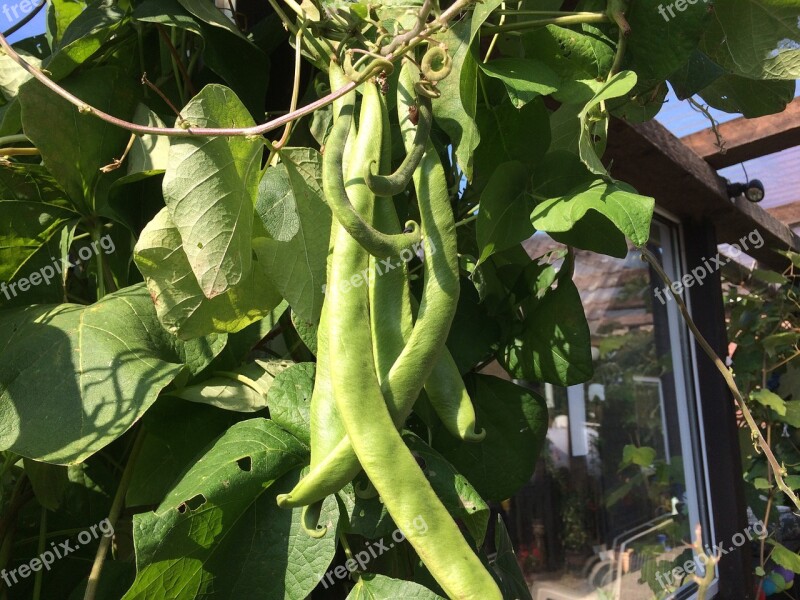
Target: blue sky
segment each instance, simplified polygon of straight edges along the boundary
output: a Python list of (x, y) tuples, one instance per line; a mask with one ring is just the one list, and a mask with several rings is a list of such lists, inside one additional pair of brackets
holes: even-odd
[[(0, 30), (5, 31), (21, 20), (27, 14), (28, 14), (39, 0), (0, 0)], [(45, 28), (45, 21), (46, 9), (42, 9), (32, 21), (15, 34), (9, 38), (12, 42), (44, 32)], [(22, 10), (27, 8), (29, 11)]]

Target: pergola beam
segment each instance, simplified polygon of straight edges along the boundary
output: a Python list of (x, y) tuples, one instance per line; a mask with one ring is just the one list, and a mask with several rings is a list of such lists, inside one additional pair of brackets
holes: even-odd
[(657, 204), (679, 218), (697, 222), (710, 221), (715, 227), (718, 243), (734, 243), (756, 229), (761, 232), (765, 242), (761, 249), (751, 248), (747, 253), (767, 267), (780, 271), (787, 267), (788, 260), (773, 249), (800, 249), (800, 239), (786, 226), (757, 205), (749, 203), (742, 196), (734, 201), (728, 198), (725, 182), (709, 164), (688, 148), (662, 125), (655, 121), (638, 124), (629, 124), (619, 120), (612, 120), (606, 158), (613, 161), (612, 175), (633, 185), (641, 193), (655, 197)]
[(725, 143), (724, 154), (717, 145), (717, 139), (712, 130), (708, 129), (684, 137), (680, 140), (716, 169), (722, 168), (780, 151), (800, 144), (800, 98), (795, 98), (787, 107), (784, 112), (753, 119), (739, 118), (719, 125), (717, 129)]

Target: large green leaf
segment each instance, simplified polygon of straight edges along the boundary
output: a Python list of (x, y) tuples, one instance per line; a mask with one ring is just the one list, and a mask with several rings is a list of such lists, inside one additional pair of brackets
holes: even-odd
[(259, 187), (257, 211), (273, 238), (254, 239), (254, 246), (275, 286), (302, 320), (315, 323), (319, 320), (323, 298), (331, 221), (330, 209), (325, 202), (319, 180), (321, 176), (321, 157), (317, 151), (306, 148), (285, 149), (281, 153), (281, 165), (267, 169)]
[(600, 213), (609, 219), (615, 226), (638, 246), (645, 244), (649, 238), (650, 226), (655, 202), (653, 198), (639, 195), (629, 185), (622, 183), (609, 184), (599, 180), (582, 183), (566, 195), (554, 198), (542, 199), (531, 213), (532, 222), (537, 229), (549, 232), (563, 232), (571, 230), (586, 214), (590, 210)]
[(560, 89), (553, 95), (559, 102), (570, 104), (581, 104), (589, 100), (600, 87), (598, 80), (604, 79), (612, 64), (614, 57), (613, 43), (595, 28), (584, 24), (582, 31), (551, 25), (523, 34), (520, 39), (526, 57), (543, 63), (561, 78)]
[(266, 262), (260, 255), (251, 261), (246, 275), (238, 284), (210, 300), (205, 296), (193, 274), (178, 232), (166, 208), (161, 210), (142, 232), (136, 245), (134, 260), (145, 279), (154, 302), (159, 319), (165, 328), (182, 339), (189, 339), (212, 332), (236, 332), (268, 315), (281, 299), (266, 274)]
[[(104, 122), (89, 114), (81, 114), (77, 108), (35, 80), (30, 80), (22, 86), (19, 93), (24, 131), (41, 153), (44, 164), (67, 193), (71, 201), (83, 212), (91, 212), (95, 204), (95, 198), (124, 172), (101, 173), (100, 168), (120, 157), (129, 139), (129, 132)], [(67, 90), (91, 105), (122, 118), (131, 118), (137, 103), (138, 87), (124, 72), (114, 67), (99, 67), (73, 76), (59, 83)]]
[(478, 191), (482, 190), (499, 165), (509, 161), (519, 161), (528, 166), (535, 165), (542, 157), (546, 151), (550, 141), (550, 115), (541, 99), (535, 99), (520, 109), (515, 108), (507, 98), (503, 98), (500, 102), (486, 106), (482, 104), (478, 108), (476, 120), (480, 134), (480, 143), (474, 153), (475, 164), (472, 188)]
[(126, 507), (158, 506), (170, 491), (174, 483), (200, 453), (236, 422), (253, 416), (227, 411), (223, 411), (211, 406), (185, 402), (164, 394), (148, 411), (142, 419), (145, 436), (126, 495)]
[[(3, 54), (0, 58), (0, 90), (6, 99), (10, 100), (16, 97), (21, 86), (32, 77), (28, 72), (23, 69), (12, 59), (7, 54)], [(27, 62), (36, 67), (40, 67), (41, 60), (18, 49), (18, 52)]]
[(637, 81), (637, 75), (631, 71), (622, 71), (611, 78), (593, 97), (577, 115), (580, 122), (579, 147), (579, 154), (582, 160), (592, 172), (601, 175), (607, 175), (606, 170), (600, 159), (604, 153), (608, 126), (608, 116), (601, 113), (601, 103), (610, 99), (622, 97), (633, 89)]
[[(204, 0), (178, 3), (178, 0), (146, 0), (135, 7), (133, 14), (134, 19), (189, 31), (201, 37), (203, 41), (202, 54), (204, 64), (226, 82), (254, 115), (259, 116), (263, 111), (265, 95), (269, 78), (270, 63), (268, 57), (255, 45), (238, 32), (231, 22), (225, 19), (215, 23), (216, 17), (222, 17), (221, 13), (211, 3)], [(258, 77), (253, 78), (253, 73), (259, 73)]]
[[(242, 137), (215, 137), (211, 138), (174, 138), (171, 143), (167, 168), (163, 183), (163, 193), (171, 217), (180, 234), (186, 256), (204, 295), (210, 299), (222, 294), (246, 278), (251, 271), (254, 204), (259, 181), (263, 144), (261, 140)], [(219, 85), (208, 85), (183, 108), (182, 117), (193, 127), (249, 127), (255, 124), (246, 109), (231, 90)]]
[[(661, 0), (637, 0), (630, 3), (626, 15), (631, 27), (631, 32), (627, 40), (624, 67), (636, 71), (641, 79), (664, 79), (684, 64), (697, 46), (712, 17), (708, 2), (683, 3), (684, 11), (678, 11), (673, 3), (666, 3)], [(674, 16), (669, 15), (670, 10)]]
[(734, 75), (726, 75), (717, 79), (710, 85), (702, 89), (699, 94), (709, 105), (716, 109), (731, 113), (740, 113), (747, 118), (753, 118), (782, 112), (795, 96), (795, 80), (756, 80)]
[(800, 79), (800, 29), (798, 25), (798, 6), (796, 0), (728, 0), (714, 4), (713, 16), (701, 42), (700, 48), (715, 62), (731, 73), (755, 79)]
[(415, 582), (395, 579), (382, 575), (374, 574), (363, 574), (345, 600), (398, 600), (402, 599), (417, 600), (445, 600), (440, 596)]
[(712, 84), (716, 79), (726, 74), (725, 70), (715, 63), (704, 53), (696, 49), (692, 53), (683, 66), (670, 75), (669, 81), (673, 88), (677, 97), (682, 100), (686, 99)]
[(518, 600), (531, 600), (531, 593), (521, 569), (510, 538), (502, 517), (498, 513), (495, 530), (495, 546), (497, 553), (491, 564), (500, 581), (500, 586), (504, 598), (514, 598)]
[(202, 382), (175, 390), (170, 394), (185, 400), (215, 406), (222, 409), (240, 412), (254, 412), (267, 407), (267, 396), (278, 374), (295, 363), (281, 360), (265, 361), (256, 360), (231, 372), (217, 373), (212, 377)]
[(238, 36), (242, 35), (233, 23), (226, 17), (210, 2), (203, 0), (178, 0), (182, 6), (200, 20), (215, 27), (225, 30)]
[(45, 300), (55, 302), (63, 299), (60, 256), (56, 250), (59, 234), (67, 224), (76, 220), (79, 216), (69, 205), (64, 193), (42, 167), (34, 166), (27, 167), (11, 165), (0, 170), (0, 305), (17, 304), (31, 304)]
[(53, 80), (59, 80), (70, 74), (105, 46), (113, 37), (124, 22), (126, 13), (119, 3), (106, 0), (96, 0), (82, 7), (83, 3), (79, 3), (82, 9), (78, 14), (73, 14), (73, 8), (67, 8), (65, 3), (61, 3), (57, 13), (61, 18), (58, 27), (62, 27), (65, 22), (70, 22), (63, 31), (57, 31), (60, 37), (52, 55), (44, 65)]
[(434, 439), (434, 446), (474, 487), (485, 500), (502, 501), (514, 495), (531, 477), (547, 430), (548, 422), (547, 409), (543, 399), (531, 391), (506, 380), (484, 375), (471, 375), (466, 382), (476, 406), (477, 424), (487, 432), (486, 438), (479, 444), (466, 444), (440, 431)]
[(478, 265), (494, 253), (520, 243), (535, 233), (529, 217), (534, 202), (527, 190), (529, 172), (521, 162), (513, 161), (500, 165), (489, 180), (481, 196), (480, 209), (477, 215), (476, 235), (480, 253)]
[(261, 598), (279, 600), (304, 599), (322, 578), (335, 553), (338, 510), (334, 498), (328, 498), (323, 506), (322, 520), (332, 525), (324, 537), (315, 540), (306, 534), (300, 523), (300, 509), (289, 511), (278, 507), (275, 500), (276, 490), (290, 487), (299, 480), (300, 467), (307, 459), (307, 451), (296, 439), (267, 419), (252, 419), (234, 425), (195, 460), (154, 513), (138, 514), (134, 519), (134, 539), (136, 548), (137, 578), (124, 600), (159, 597), (168, 589), (172, 600)]
[(60, 464), (80, 462), (122, 435), (153, 403), (161, 390), (186, 369), (192, 372), (200, 371), (224, 346), (224, 337), (212, 336), (187, 342), (178, 341), (161, 328), (146, 287), (139, 285), (116, 292), (89, 306), (66, 304), (55, 306), (40, 305), (22, 309), (12, 309), (0, 314), (0, 447), (30, 458)]
[(451, 73), (437, 85), (442, 94), (433, 104), (434, 114), (438, 124), (442, 127), (452, 140), (457, 161), (468, 180), (472, 180), (473, 162), (473, 154), (480, 141), (480, 136), (475, 120), (477, 101), (477, 60), (471, 47), (480, 27), (494, 9), (500, 5), (501, 0), (487, 0), (476, 5), (466, 18), (452, 26), (437, 36), (440, 42), (446, 45), (453, 62)]
[(561, 82), (560, 77), (548, 66), (544, 63), (535, 59), (501, 58), (480, 65), (481, 69), (488, 75), (502, 81), (506, 88), (511, 102), (516, 108), (520, 108), (539, 95), (548, 95), (558, 90)]
[(86, 7), (87, 3), (83, 0), (51, 0), (48, 12), (50, 13), (48, 17), (48, 30), (53, 39), (53, 44), (57, 44), (69, 25)]
[(278, 372), (267, 394), (266, 401), (270, 412), (270, 416), (276, 423), (289, 432), (306, 445), (310, 444), (310, 400), (314, 383), (315, 363), (296, 363)]
[(579, 293), (572, 280), (564, 273), (559, 276), (558, 288), (549, 290), (541, 300), (530, 299), (525, 305), (525, 329), (520, 343), (511, 348), (508, 362), (514, 376), (523, 379), (543, 381), (564, 386), (580, 383), (590, 378), (593, 372), (591, 353), (591, 336)]

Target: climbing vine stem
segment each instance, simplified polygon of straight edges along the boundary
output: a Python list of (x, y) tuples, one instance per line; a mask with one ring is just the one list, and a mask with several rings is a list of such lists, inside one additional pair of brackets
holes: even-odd
[[(19, 55), (9, 43), (4, 35), (0, 35), (0, 46), (7, 56), (49, 89), (78, 108), (81, 113), (93, 116), (113, 125), (140, 135), (146, 134), (176, 137), (211, 136), (233, 136), (256, 137), (279, 128), (330, 104), (356, 88), (374, 74), (368, 72), (364, 74), (359, 80), (350, 82), (315, 101), (279, 117), (256, 126), (244, 128), (194, 128), (156, 127), (139, 125), (114, 116), (88, 104), (53, 81), (40, 69), (30, 64)], [(453, 19), (472, 4), (476, 0), (457, 0), (435, 19), (420, 26), (420, 22), (424, 22), (423, 16), (430, 14), (430, 1), (428, 0), (420, 10), (417, 25), (410, 30), (397, 36), (388, 44), (380, 49), (380, 54), (387, 59), (394, 61), (444, 27)]]
[(672, 282), (661, 266), (656, 257), (646, 248), (641, 247), (642, 258), (651, 266), (670, 291), (684, 319), (699, 345), (722, 375), (733, 396), (737, 407), (741, 412), (750, 430), (755, 447), (763, 451), (778, 486), (799, 510), (800, 508), (800, 501), (793, 491), (784, 481), (784, 468), (778, 462), (768, 442), (763, 436), (742, 395), (736, 383), (730, 370), (723, 362), (700, 332), (690, 315), (688, 309), (680, 296), (672, 292)]
[[(144, 428), (140, 425), (133, 441), (126, 465), (122, 475), (107, 518), (112, 530), (115, 529), (124, 504), (126, 493), (134, 472), (134, 467), (145, 438)], [(112, 539), (112, 535), (103, 535), (100, 541), (88, 580), (83, 600), (95, 600), (99, 584), (99, 580)]]

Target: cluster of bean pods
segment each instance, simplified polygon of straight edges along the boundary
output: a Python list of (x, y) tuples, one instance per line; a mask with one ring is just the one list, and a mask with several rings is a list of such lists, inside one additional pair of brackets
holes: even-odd
[[(388, 167), (391, 157), (389, 118), (383, 94), (372, 80), (362, 85), (358, 127), (355, 117), (357, 95), (354, 91), (334, 102), (334, 119), (323, 153), (323, 189), (333, 214), (325, 300), (318, 330), (316, 379), (311, 401), (311, 470), (290, 492), (277, 497), (281, 507), (303, 507), (303, 524), (310, 535), (324, 536), (326, 529), (317, 525), (322, 503), (327, 496), (338, 492), (364, 470), (393, 519), (446, 594), (454, 599), (502, 600), (498, 586), (433, 489), (399, 432), (423, 389), (448, 431), (465, 441), (480, 442), (485, 434), (477, 429), (474, 409), (455, 363), (444, 345), (456, 310), (459, 293), (459, 273), (454, 220), (444, 170), (429, 137), (433, 117), (430, 98), (435, 96), (435, 82), (449, 71), (448, 54), (435, 46), (421, 60), (426, 78), (419, 80), (420, 69), (407, 60), (400, 71), (397, 105), (406, 156), (397, 171), (389, 175), (375, 174)], [(375, 262), (423, 247), (423, 288), (419, 303), (411, 296), (406, 262), (376, 277)], [(414, 184), (421, 223), (408, 222), (402, 229), (391, 197)], [(334, 60), (329, 69), (331, 89), (339, 89), (349, 81), (346, 72)], [(370, 273), (367, 286), (342, 286), (355, 274)], [(428, 527), (423, 533), (413, 525), (421, 516)]]

